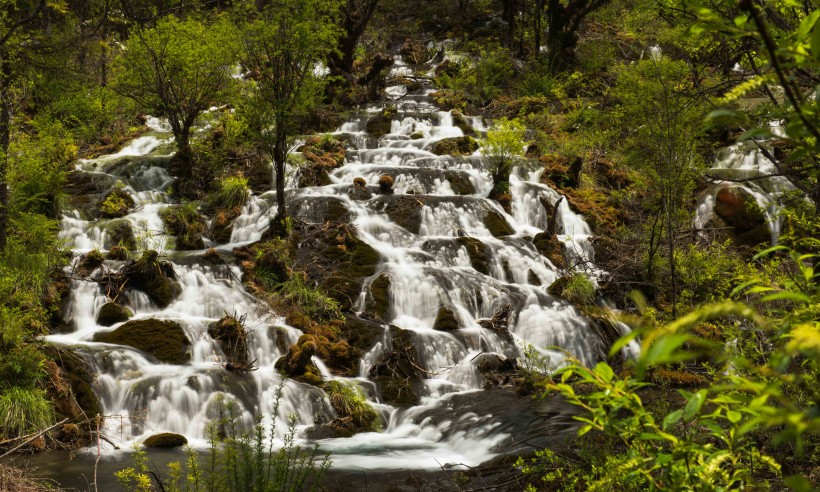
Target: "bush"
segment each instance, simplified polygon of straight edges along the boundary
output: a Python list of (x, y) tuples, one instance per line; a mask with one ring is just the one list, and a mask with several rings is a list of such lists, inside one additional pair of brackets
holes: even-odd
[(349, 384), (339, 381), (330, 381), (325, 384), (325, 391), (328, 393), (332, 406), (341, 417), (349, 417), (353, 426), (357, 429), (364, 431), (376, 431), (380, 430), (381, 419), (379, 415), (372, 406), (368, 403), (362, 390), (358, 385)]
[(3, 391), (0, 395), (0, 435), (9, 436), (20, 436), (48, 428), (54, 421), (54, 411), (48, 398), (42, 389), (14, 387)]
[(218, 190), (211, 194), (208, 198), (208, 202), (211, 207), (217, 211), (224, 210), (229, 210), (239, 206), (244, 206), (247, 202), (250, 196), (248, 179), (240, 175), (236, 176), (230, 176), (220, 180)]

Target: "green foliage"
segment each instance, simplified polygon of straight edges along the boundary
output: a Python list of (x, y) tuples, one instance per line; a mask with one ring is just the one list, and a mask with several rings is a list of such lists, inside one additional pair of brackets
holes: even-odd
[(218, 211), (225, 210), (230, 210), (238, 206), (242, 206), (246, 204), (250, 196), (250, 190), (247, 178), (239, 175), (222, 178), (219, 182), (217, 190), (208, 196), (208, 203), (213, 209)]
[(495, 184), (504, 181), (508, 181), (511, 168), (514, 159), (522, 155), (528, 143), (525, 139), (526, 128), (520, 121), (502, 118), (494, 122), (491, 129), (487, 131), (486, 138), (480, 140), (481, 153), (489, 158), (491, 162), (490, 171)]
[(467, 98), (477, 105), (484, 105), (502, 94), (507, 88), (513, 78), (514, 70), (509, 50), (495, 46), (489, 49), (481, 49), (475, 58), (466, 58), (456, 63), (451, 67), (438, 75), (437, 82), (441, 87), (466, 92)]
[(736, 284), (737, 277), (748, 272), (750, 268), (737, 252), (731, 248), (731, 242), (721, 243), (711, 243), (706, 246), (691, 244), (686, 247), (675, 251), (675, 263), (681, 287), (679, 302), (689, 308), (694, 308), (700, 304), (715, 302), (727, 298)]
[(584, 274), (580, 272), (575, 272), (568, 277), (568, 280), (563, 289), (561, 294), (563, 298), (577, 305), (585, 306), (594, 305), (596, 288), (594, 283)]
[(132, 30), (124, 50), (114, 63), (112, 87), (116, 92), (132, 99), (143, 109), (167, 118), (171, 126), (179, 149), (185, 149), (189, 146), (190, 129), (199, 115), (221, 97), (224, 97), (232, 82), (231, 74), (237, 61), (238, 48), (236, 32), (232, 23), (226, 17), (219, 17), (207, 24), (192, 16), (181, 21), (172, 14), (161, 18), (152, 29), (138, 27)]
[[(614, 354), (630, 340), (641, 334), (643, 347), (632, 374), (617, 375), (605, 361), (591, 369), (576, 363), (558, 371), (548, 387), (584, 410), (578, 435), (596, 431), (617, 443), (621, 451), (607, 464), (607, 470), (589, 483), (589, 490), (629, 490), (630, 486), (642, 489), (711, 490), (788, 483), (808, 483), (804, 477), (781, 477), (782, 470), (794, 459), (793, 453), (777, 447), (787, 442), (793, 444), (798, 454), (817, 455), (820, 420), (815, 411), (818, 389), (817, 372), (820, 361), (820, 276), (814, 271), (817, 254), (800, 254), (781, 245), (760, 254), (786, 253), (790, 274), (778, 282), (755, 271), (748, 273), (733, 294), (742, 294), (759, 309), (728, 301), (704, 306), (664, 327), (635, 330), (611, 347)], [(651, 390), (644, 378), (650, 369), (708, 356), (715, 366), (715, 381), (691, 392), (678, 390), (680, 397), (659, 406), (649, 405), (642, 395)], [(742, 328), (735, 345), (719, 345), (699, 335), (696, 327), (709, 320), (740, 319)], [(762, 343), (769, 347), (765, 352), (754, 349)]]
[(309, 285), (306, 276), (297, 273), (292, 275), (284, 282), (276, 286), (276, 290), (285, 300), (298, 308), (300, 312), (314, 320), (325, 320), (342, 319), (343, 316), (339, 302), (325, 294), (317, 287), (313, 287)]
[(50, 402), (44, 391), (35, 388), (25, 389), (18, 387), (13, 387), (0, 393), (0, 436), (21, 436), (29, 433), (48, 428), (54, 421), (54, 412)]
[(380, 430), (381, 424), (381, 419), (378, 413), (367, 401), (364, 392), (358, 385), (350, 384), (340, 381), (330, 381), (325, 384), (325, 390), (328, 394), (332, 405), (337, 412), (342, 417), (350, 417), (355, 428), (367, 431), (376, 431)]
[[(204, 457), (191, 448), (186, 450), (187, 458), (185, 473), (179, 461), (168, 464), (167, 476), (162, 483), (163, 491), (172, 492), (298, 492), (319, 490), (323, 478), (331, 464), (330, 455), (321, 455), (317, 446), (305, 448), (296, 443), (296, 417), (290, 417), (287, 433), (280, 448), (274, 448), (276, 416), (278, 412), (282, 388), (280, 384), (273, 410), (274, 419), (269, 432), (259, 420), (248, 433), (239, 427), (239, 419), (232, 416), (232, 405), (227, 405), (225, 417), (211, 423), (208, 429), (209, 447)], [(138, 449), (135, 454), (135, 465), (116, 472), (117, 481), (129, 492), (145, 492), (154, 490), (145, 452)]]

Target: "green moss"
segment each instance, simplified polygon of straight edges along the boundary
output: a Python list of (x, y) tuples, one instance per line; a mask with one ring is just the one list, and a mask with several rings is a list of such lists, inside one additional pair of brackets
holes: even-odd
[(101, 217), (110, 218), (116, 218), (125, 216), (132, 210), (135, 205), (134, 199), (130, 195), (125, 189), (125, 185), (121, 182), (117, 182), (113, 189), (103, 197), (98, 206), (98, 213)]
[(386, 274), (381, 274), (371, 282), (369, 289), (370, 294), (366, 309), (368, 313), (382, 320), (387, 320), (390, 308), (390, 296), (389, 296), (391, 284), (390, 277)]
[(437, 155), (447, 155), (460, 156), (471, 155), (478, 149), (479, 145), (477, 141), (474, 138), (467, 136), (461, 137), (453, 137), (445, 138), (436, 142), (431, 149), (431, 152)]
[(349, 418), (351, 422), (350, 435), (359, 432), (378, 431), (381, 426), (381, 419), (379, 415), (372, 406), (368, 403), (362, 390), (358, 385), (349, 384), (339, 381), (330, 381), (324, 384), (325, 391), (327, 392), (332, 406), (339, 416), (343, 418)]
[(457, 195), (471, 195), (475, 193), (475, 188), (469, 178), (465, 173), (453, 171), (445, 171), (444, 175), (445, 179), (449, 182), (450, 186)]
[(477, 133), (473, 127), (469, 123), (460, 111), (454, 110), (452, 114), (454, 126), (455, 126), (462, 130), (462, 131), (465, 136), (476, 137)]
[(120, 322), (126, 321), (134, 315), (129, 308), (122, 306), (113, 302), (109, 302), (103, 305), (97, 318), (97, 323), (102, 326), (110, 326)]
[(177, 250), (196, 250), (204, 248), (204, 242), (202, 236), (207, 227), (205, 218), (200, 215), (193, 204), (187, 204), (168, 207), (159, 212), (168, 233), (174, 236), (175, 240), (175, 245)]
[(93, 341), (98, 342), (131, 346), (152, 355), (162, 362), (173, 364), (184, 364), (190, 361), (190, 344), (180, 324), (172, 321), (149, 319), (129, 321), (112, 332), (94, 334)]
[(128, 281), (128, 286), (145, 292), (156, 305), (161, 308), (167, 307), (179, 293), (179, 286), (168, 276), (173, 274), (173, 268), (169, 263), (160, 261), (156, 251), (145, 251), (141, 258), (127, 265), (125, 270)]
[(91, 274), (95, 270), (105, 262), (105, 258), (101, 252), (97, 250), (92, 250), (83, 256), (79, 261), (75, 269), (78, 274), (82, 276), (86, 276)]
[(493, 210), (488, 210), (484, 218), (484, 223), (491, 234), (495, 237), (500, 237), (514, 234), (514, 230), (504, 218), (501, 214)]
[(366, 130), (372, 137), (379, 138), (391, 132), (392, 118), (386, 115), (383, 112), (379, 114), (371, 117), (366, 124)]
[(124, 219), (117, 219), (109, 222), (105, 225), (104, 229), (106, 241), (106, 246), (110, 249), (115, 246), (119, 246), (129, 250), (135, 249), (135, 237), (130, 222)]
[(238, 319), (230, 315), (208, 325), (208, 333), (213, 339), (217, 341), (223, 353), (227, 358), (227, 367), (247, 368), (248, 364), (248, 337), (247, 330), (243, 323), (243, 319)]
[(184, 436), (173, 433), (161, 433), (148, 437), (143, 443), (144, 447), (155, 448), (162, 448), (169, 449), (183, 446), (188, 444), (188, 440)]
[(586, 306), (594, 304), (595, 300), (595, 285), (587, 276), (580, 272), (576, 272), (571, 275), (559, 278), (550, 285), (547, 290), (552, 295), (560, 297), (574, 304), (581, 306)]

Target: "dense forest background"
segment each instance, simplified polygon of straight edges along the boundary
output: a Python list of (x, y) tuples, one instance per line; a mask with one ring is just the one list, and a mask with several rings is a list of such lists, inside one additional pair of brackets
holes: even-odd
[[(157, 0), (0, 0), (0, 454), (59, 421), (67, 423), (22, 449), (70, 448), (90, 444), (98, 411), (87, 372), (65, 351), (40, 339), (58, 328), (71, 256), (57, 236), (62, 207), (85, 186), (74, 179), (74, 161), (110, 152), (144, 131), (145, 115), (168, 118), (177, 151), (171, 165), (179, 206), (162, 218), (181, 244), (201, 242), (203, 223), (197, 207), (231, 221), (249, 189), (277, 189), (280, 208), (268, 239), (252, 252), (259, 264), (247, 266), (250, 287), (318, 340), (319, 348), (346, 365), (340, 346), (350, 338), (334, 324), (351, 306), (305, 284), (306, 274), (288, 270), (288, 238), (302, 232), (285, 211), (285, 169), (297, 164), (312, 170), (316, 184), (345, 150), (327, 139), (307, 140), (314, 158), (294, 164), (287, 154), (294, 137), (332, 131), (359, 105), (379, 99), (396, 52), (412, 65), (447, 57), (426, 80), (409, 78), (399, 83), (433, 86), (437, 106), (496, 123), (480, 143), (496, 161), (490, 198), (509, 208), (510, 165), (523, 158), (592, 225), (598, 266), (607, 273), (597, 287), (569, 266), (561, 283), (548, 287), (596, 321), (609, 319), (613, 308), (633, 332), (614, 344), (609, 360), (591, 368), (578, 364), (544, 375), (535, 359), (519, 365), (516, 381), (523, 396), (559, 394), (584, 409), (578, 440), (508, 464), (510, 474), (524, 473), (533, 490), (812, 490), (820, 486), (818, 363), (820, 359), (820, 287), (817, 270), (820, 247), (820, 109), (815, 93), (820, 83), (820, 5), (813, 0), (477, 0), (403, 2), (392, 0), (161, 1)], [(782, 198), (780, 235), (774, 245), (765, 213), (750, 196), (730, 190), (715, 218), (701, 227), (693, 227), (699, 195), (710, 181), (760, 180), (783, 176), (792, 187)], [(749, 178), (709, 174), (719, 150), (739, 141), (755, 142), (773, 165), (771, 174)], [(113, 189), (93, 213), (120, 217), (130, 204)], [(563, 263), (551, 231), (536, 243), (548, 258)], [(295, 347), (283, 369), (310, 381)], [(637, 360), (625, 360), (619, 350), (635, 336), (644, 346)], [(375, 425), (366, 407), (349, 411), (363, 430)], [(191, 132), (198, 118), (211, 107), (209, 132)], [(83, 257), (87, 269), (104, 257)]]

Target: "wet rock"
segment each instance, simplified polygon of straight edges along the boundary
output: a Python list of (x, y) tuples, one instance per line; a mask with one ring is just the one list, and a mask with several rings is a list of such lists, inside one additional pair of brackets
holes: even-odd
[(458, 319), (450, 308), (446, 307), (441, 307), (438, 312), (433, 325), (433, 329), (439, 331), (444, 331), (446, 332), (458, 330), (460, 326)]
[(220, 244), (228, 243), (230, 239), (233, 230), (233, 226), (232, 222), (241, 214), (241, 206), (236, 206), (231, 208), (218, 210), (213, 219), (209, 233), (211, 239)]
[(148, 437), (143, 443), (144, 446), (150, 448), (158, 448), (167, 449), (180, 447), (188, 444), (188, 439), (181, 435), (173, 433), (161, 433)]
[(753, 246), (771, 241), (771, 235), (766, 215), (749, 192), (738, 186), (724, 186), (716, 193), (714, 212), (722, 221), (725, 225), (733, 229), (734, 243), (740, 246)]
[(112, 177), (106, 174), (90, 173), (75, 170), (67, 173), (64, 188), (66, 198), (71, 206), (80, 210), (84, 216), (89, 217), (96, 214), (95, 213), (99, 197), (112, 187), (115, 181)]
[(127, 320), (133, 316), (131, 310), (124, 306), (122, 306), (113, 302), (109, 302), (103, 305), (97, 318), (97, 324), (104, 326), (110, 326)]
[(414, 40), (407, 38), (400, 48), (399, 52), (408, 63), (415, 64), (417, 65), (426, 62), (428, 58), (428, 51), (424, 42), (420, 40)]
[(457, 237), (456, 241), (467, 250), (471, 265), (476, 271), (485, 275), (489, 275), (490, 271), (489, 266), (489, 262), (486, 245), (478, 239), (466, 236)]
[(215, 248), (210, 248), (204, 253), (203, 257), (206, 261), (214, 265), (223, 264), (224, 262), (221, 255)]
[(476, 137), (477, 133), (460, 111), (454, 110), (452, 112), (453, 124), (461, 130), (465, 136)]
[(494, 210), (488, 210), (484, 217), (484, 223), (487, 228), (494, 237), (500, 237), (514, 234), (514, 230), (502, 215), (498, 212)]
[(352, 314), (345, 315), (344, 323), (341, 328), (340, 335), (345, 340), (353, 347), (359, 350), (360, 353), (365, 353), (374, 347), (373, 346), (383, 338), (384, 332), (383, 324)]
[(223, 353), (226, 357), (226, 368), (236, 370), (249, 369), (248, 346), (248, 337), (247, 330), (244, 324), (244, 317), (237, 318), (230, 315), (208, 325), (208, 333), (213, 339), (217, 341)]
[(198, 213), (193, 205), (178, 205), (165, 208), (160, 212), (160, 216), (168, 233), (174, 237), (175, 250), (195, 250), (204, 249), (204, 242), (202, 237), (207, 228), (206, 222), (205, 218)]
[(127, 250), (131, 250), (135, 249), (135, 238), (131, 224), (126, 219), (117, 219), (109, 222), (104, 226), (105, 238), (105, 248), (109, 250), (116, 246), (122, 247)]
[(380, 193), (386, 195), (390, 195), (394, 193), (393, 187), (394, 183), (393, 177), (389, 175), (382, 175), (379, 179), (378, 184)]
[(391, 339), (392, 346), (383, 352), (368, 373), (368, 377), (378, 385), (383, 401), (395, 406), (409, 406), (417, 404), (420, 399), (416, 389), (416, 383), (422, 380), (427, 375), (419, 363), (416, 351), (409, 333), (397, 328), (393, 328), (394, 335)]
[(105, 259), (101, 252), (97, 250), (92, 250), (81, 258), (75, 267), (75, 273), (83, 277), (90, 275), (90, 274), (104, 263)]
[(365, 309), (367, 313), (381, 320), (388, 320), (390, 312), (390, 290), (391, 284), (390, 277), (386, 274), (381, 274), (375, 279), (370, 284), (368, 301)]
[(128, 286), (146, 293), (153, 302), (160, 308), (167, 307), (180, 292), (179, 285), (174, 281), (176, 277), (171, 263), (157, 259), (159, 254), (155, 251), (145, 251), (141, 258), (126, 265), (124, 271)]
[(150, 319), (129, 321), (112, 332), (96, 333), (92, 339), (96, 342), (130, 346), (150, 354), (160, 361), (169, 364), (184, 364), (190, 361), (190, 344), (181, 325), (173, 321)]
[(473, 195), (476, 191), (473, 184), (465, 173), (454, 171), (446, 171), (444, 174), (445, 179), (449, 182), (451, 189), (458, 195)]
[(318, 375), (318, 370), (312, 362), (311, 358), (318, 353), (318, 345), (313, 335), (305, 334), (298, 339), (297, 343), (291, 346), (286, 355), (276, 361), (275, 366), (276, 369), (282, 371), (290, 377), (301, 380), (309, 384), (314, 384), (321, 383), (321, 376), (317, 382), (313, 376)]
[(425, 137), (424, 136), (423, 132), (418, 131), (416, 132), (415, 132), (410, 135), (410, 139), (415, 140), (423, 139)]
[(482, 353), (472, 361), (479, 373), (488, 381), (498, 381), (500, 376), (506, 373), (510, 375), (517, 369), (516, 364), (514, 359), (510, 359), (502, 354), (494, 353)]
[(511, 342), (513, 341), (513, 337), (509, 329), (512, 315), (512, 306), (508, 304), (504, 306), (495, 313), (492, 318), (486, 319), (480, 319), (476, 322), (483, 328), (494, 332), (506, 340)]
[(367, 182), (363, 178), (359, 177), (359, 178), (354, 179), (353, 186), (354, 187), (347, 191), (351, 199), (359, 201), (369, 200), (373, 197), (373, 193), (371, 191), (367, 186)]
[(415, 196), (399, 195), (381, 198), (375, 205), (381, 209), (393, 222), (414, 234), (419, 234), (421, 223), (421, 210), (424, 205), (423, 198), (419, 198)]
[(528, 275), (528, 283), (531, 285), (537, 286), (541, 286), (542, 285), (540, 280), (536, 274), (533, 270), (529, 270)]
[(474, 138), (467, 136), (461, 137), (451, 137), (442, 139), (436, 142), (431, 149), (431, 152), (437, 155), (441, 155), (464, 156), (473, 154), (479, 147), (478, 143)]
[(386, 134), (390, 133), (392, 124), (392, 117), (383, 113), (371, 117), (366, 124), (366, 130), (369, 135), (375, 138), (380, 138)]
[(312, 223), (333, 222), (349, 222), (353, 217), (344, 200), (335, 196), (318, 196), (298, 195), (289, 198), (287, 203), (290, 212), (292, 216), (306, 222)]
[(533, 239), (533, 244), (540, 254), (541, 254), (547, 258), (557, 267), (565, 267), (566, 263), (564, 253), (564, 244), (559, 240), (555, 234), (551, 234), (545, 231), (537, 234)]

